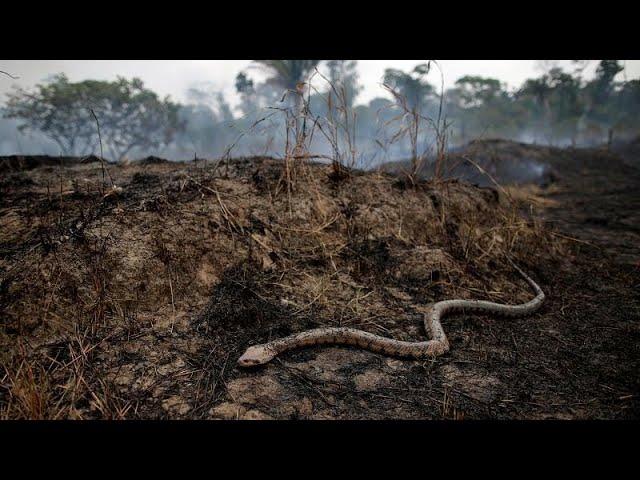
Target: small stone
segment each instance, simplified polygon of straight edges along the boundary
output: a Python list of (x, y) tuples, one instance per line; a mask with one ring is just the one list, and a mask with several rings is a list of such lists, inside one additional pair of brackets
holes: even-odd
[(383, 373), (370, 370), (362, 374), (358, 375), (354, 378), (354, 382), (357, 390), (364, 391), (375, 391), (380, 387), (388, 385), (390, 380), (389, 376)]
[(404, 361), (392, 358), (388, 358), (387, 360), (386, 358), (386, 363), (390, 368), (397, 369), (402, 367), (406, 365), (406, 362)]
[(235, 403), (229, 402), (225, 402), (209, 410), (209, 414), (211, 417), (229, 420), (235, 419), (239, 419), (245, 413), (246, 409), (241, 405)]
[(262, 269), (266, 271), (269, 271), (273, 269), (274, 263), (271, 259), (269, 255), (262, 255)]
[(297, 405), (298, 414), (303, 417), (308, 417), (312, 415), (313, 411), (313, 405), (309, 398), (305, 397), (299, 401)]
[(169, 413), (183, 415), (190, 411), (191, 407), (181, 397), (177, 396), (173, 396), (166, 399), (162, 401), (162, 408)]
[(270, 420), (273, 418), (268, 415), (264, 413), (254, 409), (250, 410), (248, 410), (241, 418), (244, 420)]

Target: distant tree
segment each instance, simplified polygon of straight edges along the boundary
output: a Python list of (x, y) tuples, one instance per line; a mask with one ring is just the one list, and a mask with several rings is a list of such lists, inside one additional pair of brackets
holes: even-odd
[(306, 81), (315, 68), (320, 64), (321, 60), (254, 60), (255, 64), (260, 66), (267, 71), (270, 75), (267, 82), (285, 89), (295, 90), (298, 83)]
[(103, 138), (114, 159), (121, 160), (134, 148), (141, 150), (157, 148), (170, 144), (178, 131), (183, 128), (178, 117), (179, 104), (174, 103), (167, 97), (161, 100), (154, 92), (145, 88), (142, 81), (135, 78), (129, 81), (121, 77), (116, 82), (96, 82), (98, 87), (100, 83), (103, 91), (97, 92), (91, 103), (99, 119)]
[(622, 71), (624, 67), (620, 64), (618, 60), (602, 60), (596, 70), (596, 75), (594, 80), (590, 84), (592, 91), (592, 95), (594, 99), (595, 103), (602, 103), (606, 102), (613, 91), (615, 86), (614, 80), (618, 73)]
[(428, 75), (430, 68), (428, 63), (417, 65), (411, 72), (407, 73), (396, 69), (386, 69), (383, 78), (384, 83), (394, 89), (406, 99), (409, 108), (421, 111), (425, 108), (428, 100), (436, 95), (434, 87), (424, 78)]
[(86, 148), (91, 135), (95, 128), (90, 121), (90, 117), (87, 107), (88, 94), (86, 86), (70, 83), (65, 75), (61, 74), (54, 77), (50, 83), (45, 85), (37, 85), (35, 93), (19, 88), (9, 93), (4, 116), (8, 118), (17, 119), (23, 121), (18, 128), (19, 132), (34, 131), (40, 131), (55, 142), (59, 147), (62, 154), (74, 154), (80, 143)]
[(213, 157), (222, 154), (233, 138), (233, 132), (228, 121), (224, 117), (209, 106), (204, 104), (190, 104), (181, 107), (179, 111), (179, 120), (184, 127), (176, 136), (175, 142), (177, 149), (177, 153), (183, 156), (187, 154), (196, 154), (200, 157)]
[(245, 117), (249, 120), (249, 124), (255, 120), (257, 115), (265, 112), (260, 112), (263, 108), (275, 105), (282, 97), (283, 93), (281, 87), (274, 86), (273, 82), (256, 83), (250, 78), (246, 72), (240, 72), (236, 75), (235, 84), (235, 88), (240, 97), (239, 109)]
[(464, 76), (457, 80), (453, 89), (447, 91), (447, 110), (463, 141), (470, 135), (475, 136), (506, 136), (513, 135), (518, 127), (518, 122), (515, 116), (515, 106), (512, 98), (505, 86), (498, 79), (476, 76)]
[(614, 127), (618, 130), (625, 130), (635, 136), (640, 135), (640, 79), (635, 79), (623, 83), (619, 91), (616, 95), (613, 107), (618, 114), (618, 120)]
[(587, 106), (587, 118), (592, 123), (606, 129), (612, 128), (616, 121), (616, 112), (613, 110), (611, 100), (616, 88), (615, 78), (619, 72), (623, 71), (623, 67), (618, 60), (601, 60), (596, 70), (594, 79), (585, 86), (585, 94)]
[(49, 83), (37, 85), (34, 92), (18, 89), (8, 95), (6, 116), (24, 121), (19, 130), (38, 130), (56, 142), (65, 154), (83, 153), (96, 148), (98, 139), (96, 125), (89, 111), (93, 110), (99, 120), (102, 142), (113, 158), (120, 160), (134, 148), (143, 149), (157, 148), (170, 143), (181, 126), (178, 120), (178, 105), (171, 102), (168, 97), (162, 100), (153, 92), (145, 88), (142, 81), (138, 79), (127, 80), (120, 77), (114, 82), (89, 80), (75, 83), (70, 82), (66, 76), (61, 74), (53, 77)]
[(496, 79), (477, 76), (464, 76), (457, 80), (455, 84), (460, 90), (460, 96), (464, 107), (470, 107), (485, 106), (490, 104), (503, 94), (502, 85), (500, 81)]
[(245, 72), (240, 72), (236, 75), (235, 84), (235, 88), (240, 97), (240, 103), (239, 108), (243, 115), (249, 115), (258, 109), (258, 100), (256, 97), (256, 91), (254, 81), (248, 77)]
[(347, 106), (351, 110), (355, 104), (355, 100), (363, 88), (359, 82), (359, 78), (357, 70), (357, 61), (351, 60), (329, 60), (326, 62), (329, 73), (328, 77), (333, 85), (341, 87), (345, 89)]
[[(321, 60), (254, 60), (255, 64), (265, 70), (270, 75), (267, 80), (268, 84), (290, 91), (296, 92), (299, 85), (307, 80), (316, 67), (320, 64)], [(294, 94), (294, 106), (297, 113), (300, 110), (302, 101), (300, 95)]]
[(393, 110), (394, 102), (387, 98), (377, 97), (370, 101), (367, 105), (358, 105), (353, 108), (358, 120), (357, 141), (359, 150), (365, 153), (370, 159), (380, 157), (386, 153), (381, 151), (381, 145), (380, 140), (384, 140), (385, 125), (396, 115)]
[(265, 85), (286, 91), (284, 97), (293, 109), (294, 115), (294, 129), (296, 137), (296, 149), (301, 145), (303, 126), (301, 119), (301, 114), (304, 103), (303, 98), (304, 84), (309, 78), (316, 67), (320, 64), (321, 60), (254, 60), (254, 65), (266, 71), (268, 75)]
[(216, 96), (217, 109), (223, 121), (229, 123), (234, 121), (234, 116), (230, 105), (222, 93), (218, 92)]
[(445, 96), (446, 99), (445, 108), (447, 115), (452, 121), (452, 140), (465, 143), (470, 132), (469, 117), (464, 106), (466, 102), (463, 98), (461, 89), (457, 87), (447, 89)]
[(239, 72), (236, 77), (235, 82), (235, 87), (237, 92), (241, 94), (252, 93), (254, 92), (254, 82), (249, 78), (245, 72)]
[(558, 136), (562, 137), (567, 136), (571, 139), (572, 145), (576, 144), (578, 129), (578, 123), (583, 113), (584, 109), (581, 93), (581, 82), (579, 77), (575, 77), (559, 68), (554, 68), (549, 73), (549, 84), (550, 88), (549, 103), (552, 116), (552, 129), (554, 136)]
[(380, 97), (376, 97), (370, 101), (368, 105), (359, 105), (354, 108), (356, 114), (359, 121), (359, 133), (370, 138), (375, 138), (377, 131), (384, 127), (385, 123), (389, 122), (396, 114), (393, 110), (394, 102), (386, 98)]
[(549, 122), (550, 124), (551, 109), (549, 101), (552, 90), (549, 76), (547, 74), (535, 79), (527, 79), (517, 93), (517, 97), (521, 102), (525, 102), (530, 99), (528, 111), (530, 116), (534, 121), (534, 129), (535, 135), (534, 139), (537, 139), (537, 134), (542, 133), (544, 134), (550, 130)]
[(216, 101), (217, 90), (215, 86), (212, 82), (199, 82), (192, 85), (186, 91), (187, 102), (191, 104), (200, 104), (212, 106)]

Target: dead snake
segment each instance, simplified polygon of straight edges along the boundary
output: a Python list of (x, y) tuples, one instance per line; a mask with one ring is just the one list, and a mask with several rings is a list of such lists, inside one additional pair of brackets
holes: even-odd
[(478, 300), (446, 300), (431, 304), (428, 312), (424, 314), (425, 330), (430, 334), (431, 340), (420, 342), (400, 341), (356, 329), (343, 327), (317, 328), (266, 343), (249, 347), (238, 361), (239, 366), (246, 367), (267, 363), (279, 354), (289, 350), (316, 345), (327, 344), (353, 345), (367, 350), (392, 356), (420, 359), (441, 355), (449, 351), (449, 344), (440, 321), (442, 315), (455, 311), (470, 311), (494, 313), (510, 317), (520, 317), (530, 314), (538, 309), (545, 299), (545, 295), (540, 287), (518, 267), (511, 262), (513, 266), (535, 290), (537, 296), (527, 303), (516, 305), (507, 305)]

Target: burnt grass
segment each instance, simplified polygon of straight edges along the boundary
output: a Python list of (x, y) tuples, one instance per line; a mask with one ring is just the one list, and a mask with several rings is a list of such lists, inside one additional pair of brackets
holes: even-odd
[[(107, 166), (121, 193), (110, 192), (99, 162), (56, 164), (23, 159), (0, 176), (0, 418), (164, 418), (525, 419), (635, 419), (639, 417), (640, 263), (637, 212), (640, 173), (633, 163), (603, 149), (553, 149), (505, 143), (510, 161), (519, 155), (546, 163), (555, 176), (547, 185), (510, 187), (507, 191), (455, 181), (423, 182), (410, 188), (389, 174), (354, 172), (314, 164), (299, 166), (289, 197), (281, 163), (267, 158), (243, 158), (219, 166), (215, 162), (175, 163), (153, 157), (131, 165)], [(425, 362), (393, 359), (349, 347), (317, 347), (287, 353), (265, 366), (239, 370), (235, 361), (248, 346), (319, 326), (350, 326), (404, 340), (423, 340), (422, 313), (427, 303), (452, 298), (475, 298), (517, 304), (532, 297), (528, 287), (503, 258), (508, 253), (542, 286), (548, 298), (538, 313), (518, 320), (482, 315), (452, 315), (442, 321), (452, 347), (448, 354)], [(493, 158), (501, 155), (494, 142), (489, 145)]]

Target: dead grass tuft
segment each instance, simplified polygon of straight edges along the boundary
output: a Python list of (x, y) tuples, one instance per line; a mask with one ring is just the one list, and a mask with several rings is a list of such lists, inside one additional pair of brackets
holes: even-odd
[[(320, 325), (348, 325), (406, 340), (421, 334), (401, 320), (428, 302), (454, 297), (520, 302), (529, 292), (503, 259), (509, 254), (535, 276), (541, 270), (533, 259), (544, 254), (545, 262), (558, 261), (568, 252), (564, 240), (550, 235), (536, 221), (517, 214), (523, 205), (514, 205), (497, 189), (479, 188), (453, 181), (426, 182), (417, 180), (411, 189), (400, 189), (391, 175), (353, 171), (341, 162), (323, 165), (297, 161), (291, 149), (289, 178), (284, 182), (282, 162), (263, 158), (230, 160), (222, 177), (216, 166), (158, 163), (109, 167), (114, 184), (123, 186), (122, 193), (106, 199), (101, 195), (101, 165), (80, 165), (63, 170), (40, 168), (28, 171), (29, 181), (12, 183), (2, 201), (0, 252), (0, 346), (0, 414), (4, 418), (207, 418), (211, 409), (224, 398), (229, 380), (236, 377), (235, 358), (247, 345)], [(51, 193), (52, 175), (62, 186), (62, 196)], [(83, 195), (63, 194), (73, 184), (82, 186)]]

